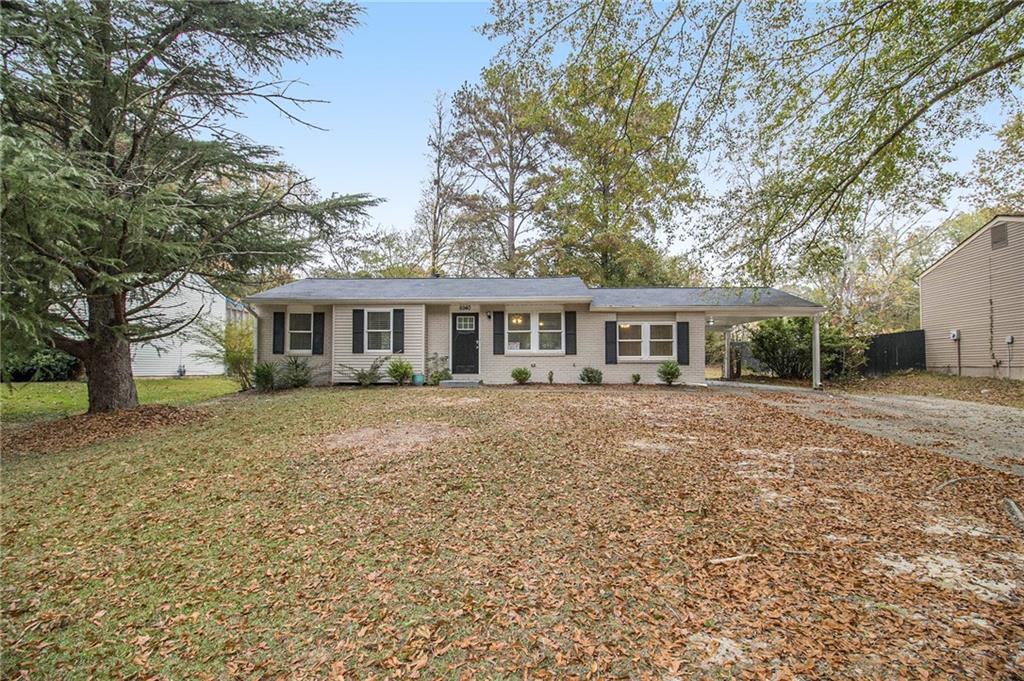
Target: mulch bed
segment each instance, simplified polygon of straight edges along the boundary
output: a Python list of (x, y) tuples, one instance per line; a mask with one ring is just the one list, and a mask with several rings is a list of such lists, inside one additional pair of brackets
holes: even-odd
[(209, 418), (209, 413), (203, 409), (174, 407), (166, 405), (145, 405), (131, 409), (102, 414), (83, 414), (14, 429), (5, 428), (0, 435), (0, 449), (4, 454), (45, 453), (54, 453), (82, 447), (114, 438), (119, 438), (160, 427), (191, 424)]

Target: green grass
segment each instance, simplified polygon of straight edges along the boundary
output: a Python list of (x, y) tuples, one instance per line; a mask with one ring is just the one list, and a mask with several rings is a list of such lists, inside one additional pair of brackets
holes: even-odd
[[(88, 406), (85, 382), (66, 382), (43, 382), (15, 383), (10, 386), (0, 386), (0, 417), (5, 422), (23, 423), (77, 414), (85, 412)], [(174, 378), (148, 378), (136, 380), (140, 404), (189, 405), (238, 391), (239, 387), (235, 380), (224, 377), (189, 377), (180, 379)]]

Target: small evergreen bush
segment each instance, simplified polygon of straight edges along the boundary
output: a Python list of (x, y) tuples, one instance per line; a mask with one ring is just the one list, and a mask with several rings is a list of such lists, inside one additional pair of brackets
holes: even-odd
[(531, 371), (527, 368), (523, 367), (515, 368), (511, 371), (511, 376), (516, 383), (521, 384), (526, 384), (530, 379), (532, 375)]
[(638, 385), (640, 383), (641, 379), (641, 375), (639, 373), (635, 373), (631, 375), (632, 384), (634, 385)]
[(308, 363), (305, 359), (298, 357), (289, 357), (280, 370), (280, 379), (281, 387), (290, 388), (298, 388), (308, 386), (312, 378), (312, 372)]
[(660, 379), (667, 385), (671, 385), (680, 378), (681, 372), (678, 362), (670, 360), (660, 364), (657, 370), (657, 373)]
[(29, 381), (64, 381), (77, 379), (82, 373), (81, 363), (75, 358), (59, 350), (43, 347), (38, 348), (25, 352), (13, 351), (5, 348), (2, 358), (2, 369), (3, 379), (16, 382)]
[(388, 360), (388, 356), (380, 356), (372, 362), (370, 366), (359, 369), (339, 363), (338, 366), (347, 371), (356, 381), (362, 387), (368, 387), (376, 383), (380, 382), (383, 376), (383, 369), (384, 363)]
[(394, 358), (389, 363), (387, 369), (387, 375), (400, 386), (412, 381), (414, 370), (412, 364), (407, 360), (403, 358)]
[(554, 380), (554, 374), (553, 370), (549, 370), (547, 376), (548, 382), (549, 384), (553, 384)]
[(260, 362), (253, 367), (252, 376), (252, 383), (256, 390), (263, 391), (272, 391), (275, 387), (277, 371), (275, 365), (269, 362)]
[(598, 369), (591, 367), (585, 367), (580, 373), (579, 378), (582, 383), (594, 385), (602, 384), (603, 379), (603, 373)]

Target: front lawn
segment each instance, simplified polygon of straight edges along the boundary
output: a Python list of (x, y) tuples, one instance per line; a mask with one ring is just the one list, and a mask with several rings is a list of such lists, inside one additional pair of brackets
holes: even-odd
[[(81, 381), (63, 382), (31, 382), (0, 386), (0, 417), (5, 422), (27, 422), (83, 413), (88, 407), (86, 384)], [(181, 405), (192, 404), (239, 391), (238, 381), (221, 376), (208, 377), (166, 378), (150, 378), (136, 379), (140, 404), (158, 404)]]
[(188, 410), (190, 420), (107, 434), (108, 439), (57, 453), (5, 453), (2, 519), (2, 677), (201, 677), (636, 678), (753, 677), (893, 678), (933, 676), (992, 678), (1024, 673), (1018, 643), (1023, 639), (1024, 539), (997, 503), (1005, 496), (1024, 501), (1023, 480), (790, 413), (761, 400), (697, 389), (532, 387), (516, 389), (308, 389), (222, 401)]

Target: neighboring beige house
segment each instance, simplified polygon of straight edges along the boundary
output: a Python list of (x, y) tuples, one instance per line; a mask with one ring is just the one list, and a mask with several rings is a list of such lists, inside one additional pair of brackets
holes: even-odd
[[(317, 384), (353, 382), (349, 367), (366, 367), (380, 356), (402, 355), (422, 374), (431, 356), (445, 357), (456, 380), (492, 384), (512, 383), (512, 368), (529, 367), (536, 382), (546, 382), (550, 370), (556, 383), (577, 383), (583, 367), (599, 368), (607, 383), (630, 383), (632, 374), (640, 374), (643, 383), (657, 383), (656, 367), (667, 359), (680, 362), (683, 383), (700, 384), (705, 382), (704, 343), (706, 326), (726, 331), (732, 326), (769, 317), (812, 316), (816, 324), (822, 308), (798, 297), (770, 288), (650, 288), (590, 289), (577, 277), (525, 279), (475, 278), (367, 279), (309, 279), (292, 282), (246, 298), (257, 316), (257, 360), (278, 362), (289, 356), (308, 356)], [(816, 361), (815, 386), (820, 385), (820, 361)]]
[(929, 370), (973, 376), (1024, 378), (1024, 215), (1001, 215), (994, 218), (927, 269), (920, 277), (921, 325), (925, 332), (926, 362)]

